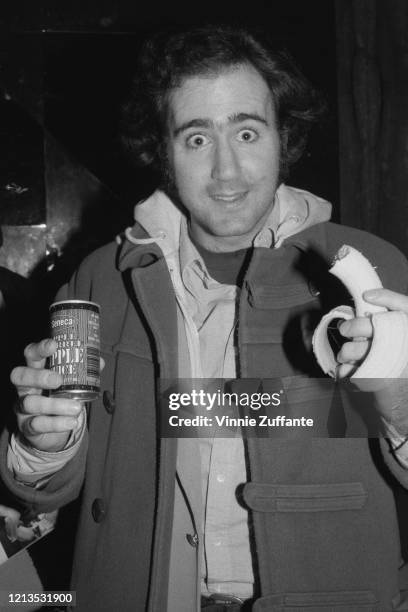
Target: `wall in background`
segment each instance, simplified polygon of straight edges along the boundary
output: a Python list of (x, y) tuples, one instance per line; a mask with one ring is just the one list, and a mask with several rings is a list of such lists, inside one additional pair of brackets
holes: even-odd
[(406, 0), (336, 0), (336, 24), (337, 31), (340, 156), (341, 218), (344, 223), (376, 233), (396, 245), (408, 256), (408, 7)]

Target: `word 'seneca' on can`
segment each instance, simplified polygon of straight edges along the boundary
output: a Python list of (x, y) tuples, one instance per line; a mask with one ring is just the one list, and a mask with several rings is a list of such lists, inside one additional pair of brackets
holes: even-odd
[(58, 344), (58, 350), (49, 358), (49, 368), (63, 375), (63, 384), (57, 389), (52, 391), (53, 396), (65, 397), (88, 401), (95, 399), (100, 394), (100, 309), (98, 304), (89, 301), (73, 300), (69, 300), (54, 303), (50, 306), (51, 336)]

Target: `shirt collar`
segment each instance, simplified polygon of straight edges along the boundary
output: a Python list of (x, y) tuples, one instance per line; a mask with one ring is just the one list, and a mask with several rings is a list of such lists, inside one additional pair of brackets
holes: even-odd
[(179, 253), (180, 267), (181, 275), (187, 267), (195, 267), (200, 271), (203, 278), (210, 278), (204, 261), (191, 240), (188, 233), (188, 225), (187, 220), (184, 216), (181, 220), (180, 231)]

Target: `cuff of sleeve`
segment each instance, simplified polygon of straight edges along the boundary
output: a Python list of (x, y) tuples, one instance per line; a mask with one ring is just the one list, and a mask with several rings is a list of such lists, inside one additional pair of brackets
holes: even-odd
[[(393, 449), (393, 453), (396, 458), (401, 465), (403, 467), (408, 470), (408, 443), (407, 445), (408, 440), (406, 438), (405, 440), (402, 444), (402, 445), (395, 449)], [(394, 442), (390, 441), (392, 447), (393, 443)]]
[(13, 473), (16, 480), (29, 486), (35, 486), (46, 477), (50, 476), (62, 468), (76, 453), (81, 443), (86, 427), (86, 413), (85, 408), (78, 419), (78, 427), (72, 431), (64, 449), (57, 452), (49, 452), (36, 449), (26, 444), (20, 437), (13, 434), (11, 437), (7, 455), (7, 466)]
[(34, 515), (51, 512), (73, 501), (80, 494), (84, 478), (88, 445), (88, 434), (87, 427), (85, 427), (83, 438), (77, 452), (66, 465), (51, 476), (43, 487), (29, 486), (22, 484), (15, 479), (13, 473), (7, 466), (7, 456), (11, 434), (5, 427), (0, 435), (0, 477), (3, 484), (7, 488), (14, 500), (15, 507), (22, 507)]
[(408, 470), (408, 435), (404, 436), (397, 431), (393, 425), (383, 420), (384, 425), (390, 446), (393, 454), (402, 467)]

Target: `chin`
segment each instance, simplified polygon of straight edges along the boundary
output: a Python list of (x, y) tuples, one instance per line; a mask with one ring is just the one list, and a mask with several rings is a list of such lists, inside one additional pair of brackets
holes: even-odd
[(210, 230), (214, 236), (221, 237), (244, 237), (253, 233), (257, 233), (256, 225), (240, 224), (229, 224), (220, 220), (219, 223), (215, 224)]

